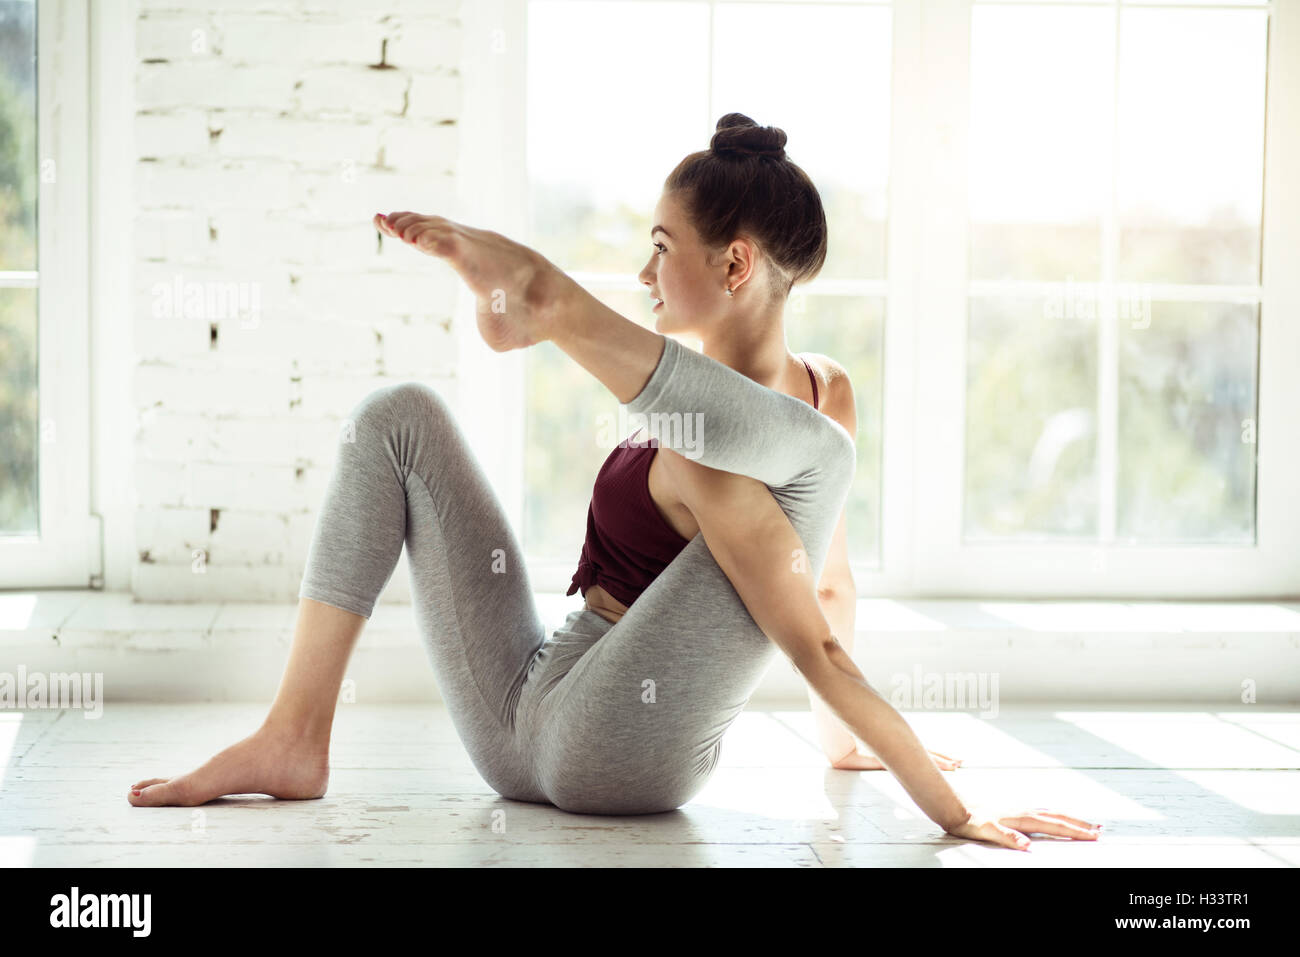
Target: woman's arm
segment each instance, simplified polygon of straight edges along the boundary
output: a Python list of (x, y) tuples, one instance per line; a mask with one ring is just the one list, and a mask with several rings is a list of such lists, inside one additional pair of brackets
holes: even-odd
[[(748, 475), (770, 486), (797, 489), (829, 481), (833, 491), (851, 481), (853, 442), (841, 426), (799, 399), (771, 390), (720, 362), (630, 320), (610, 309), (539, 253), (496, 232), (469, 227), (440, 217), (404, 212), (375, 217), (375, 227), (454, 267), (476, 297), (479, 332), (496, 352), (551, 341), (599, 380), (631, 413), (647, 416), (650, 435), (658, 438), (661, 447), (672, 448), (709, 467)], [(761, 432), (746, 424), (762, 419)]]
[[(817, 601), (831, 629), (846, 652), (851, 656), (856, 622), (856, 595), (847, 556), (847, 507), (841, 515), (832, 539), (825, 569), (817, 588)], [(826, 703), (811, 685), (806, 685), (810, 708), (815, 724), (818, 741), (828, 761), (834, 766), (853, 759), (857, 754), (857, 739), (829, 709)]]
[(928, 817), (946, 830), (960, 826), (970, 818), (970, 810), (961, 802), (904, 718), (867, 683), (852, 660), (842, 649), (820, 609), (816, 594), (816, 581), (803, 557), (803, 544), (784, 511), (762, 483), (742, 475), (707, 468), (671, 452), (666, 455), (675, 488), (699, 524), (707, 545), (761, 630), (774, 641), (840, 720), (868, 743)]
[(815, 580), (804, 557), (803, 544), (782, 508), (763, 484), (745, 476), (711, 469), (661, 449), (678, 493), (696, 518), (708, 547), (762, 631), (777, 644), (840, 720), (870, 746), (926, 815), (951, 835), (1028, 850), (1027, 834), (1036, 833), (1094, 841), (1099, 832), (1088, 822), (1041, 808), (1009, 815), (992, 814), (968, 808), (947, 781), (906, 721), (865, 679), (838, 643), (818, 605)]

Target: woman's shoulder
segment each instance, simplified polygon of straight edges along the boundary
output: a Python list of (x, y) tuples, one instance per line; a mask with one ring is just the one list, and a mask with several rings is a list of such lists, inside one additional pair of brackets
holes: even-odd
[(819, 410), (838, 422), (852, 435), (856, 436), (856, 402), (850, 377), (843, 365), (827, 355), (809, 352), (800, 354), (811, 367), (816, 378), (820, 399), (818, 406)]

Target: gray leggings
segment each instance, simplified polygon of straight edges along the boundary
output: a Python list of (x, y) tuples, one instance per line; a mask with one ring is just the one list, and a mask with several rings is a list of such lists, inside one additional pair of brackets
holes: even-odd
[[(343, 438), (313, 537), (299, 595), (369, 618), (406, 544), (417, 623), (441, 693), (459, 735), (483, 780), (506, 799), (550, 803), (569, 812), (640, 815), (676, 809), (700, 792), (716, 766), (724, 733), (743, 708), (779, 650), (759, 628), (698, 533), (614, 625), (585, 607), (577, 608), (549, 638), (538, 613), (519, 544), (445, 400), (431, 386), (409, 382), (374, 390), (352, 412), (353, 433)], [(854, 443), (841, 426), (799, 399), (762, 386), (727, 366), (665, 336), (663, 355), (642, 392), (626, 405), (632, 429), (641, 424), (662, 444), (710, 467), (763, 480), (791, 520), (807, 551), (807, 565), (819, 580), (854, 471)]]

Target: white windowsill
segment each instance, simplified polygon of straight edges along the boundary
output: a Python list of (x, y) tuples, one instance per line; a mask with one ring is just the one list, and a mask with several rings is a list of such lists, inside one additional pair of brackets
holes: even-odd
[[(1241, 702), (1243, 682), (1255, 687), (1260, 704), (1300, 703), (1300, 602), (1183, 602), (907, 600), (859, 599), (853, 654), (868, 680), (883, 693), (904, 675), (997, 673), (1002, 701), (1136, 700)], [(0, 591), (0, 670), (104, 672), (106, 696), (126, 700), (269, 700), (277, 686), (296, 620), (296, 604), (216, 603), (136, 603), (128, 593), (81, 590)], [(348, 669), (358, 701), (437, 700), (434, 677), (418, 637), (409, 605), (380, 601)], [(754, 703), (807, 700), (802, 680), (785, 661), (777, 659), (754, 696)], [(549, 632), (582, 603), (577, 596), (539, 592), (537, 605)]]

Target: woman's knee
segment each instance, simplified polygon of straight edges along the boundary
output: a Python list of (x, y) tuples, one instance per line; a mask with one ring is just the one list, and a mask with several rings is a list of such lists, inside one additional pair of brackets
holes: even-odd
[(422, 382), (406, 381), (373, 390), (361, 399), (354, 407), (345, 423), (345, 434), (349, 426), (354, 437), (359, 438), (364, 433), (375, 434), (407, 423), (424, 424), (435, 424), (452, 416), (450, 405), (437, 389)]

